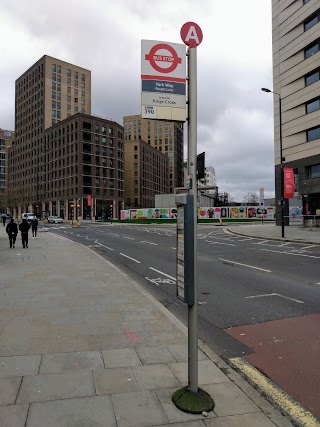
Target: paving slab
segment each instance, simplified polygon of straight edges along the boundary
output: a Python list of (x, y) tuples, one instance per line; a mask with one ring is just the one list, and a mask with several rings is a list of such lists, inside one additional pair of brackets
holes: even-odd
[(218, 416), (236, 415), (254, 412), (259, 412), (260, 410), (238, 387), (231, 382), (226, 383), (203, 385), (203, 389), (209, 393), (214, 400), (215, 404), (214, 411)]
[(0, 379), (0, 405), (7, 405), (14, 404), (16, 399), (17, 395), (22, 379), (22, 377), (13, 377), (9, 378), (4, 378)]
[[(226, 382), (230, 381), (212, 361), (208, 360), (198, 361), (198, 384), (206, 384)], [(188, 362), (180, 362), (178, 363), (172, 363), (168, 364), (169, 367), (174, 374), (179, 380), (183, 385), (187, 384), (188, 380)]]
[(249, 414), (230, 416), (206, 420), (204, 422), (207, 427), (276, 427), (264, 414), (260, 413), (253, 413)]
[(32, 356), (18, 356), (4, 357), (0, 357), (0, 378), (15, 376), (36, 375), (38, 372), (41, 360), (41, 355), (34, 355)]
[(142, 391), (140, 392), (126, 393), (111, 395), (118, 427), (147, 427), (160, 425), (170, 422), (160, 403), (154, 391)]
[(108, 369), (100, 368), (93, 371), (97, 395), (110, 394), (114, 394), (126, 392), (140, 391), (139, 385), (136, 380), (130, 367), (126, 367), (124, 368), (116, 368)]
[(117, 427), (110, 396), (96, 396), (84, 398), (60, 400), (47, 402), (35, 403), (31, 404), (26, 427), (54, 427)]
[[(171, 353), (173, 355), (177, 362), (187, 362), (188, 360), (188, 346), (184, 344), (173, 344), (169, 345), (165, 345)], [(198, 360), (200, 361), (204, 360), (208, 360), (208, 357), (200, 350), (198, 350)]]
[(90, 396), (95, 395), (95, 390), (92, 372), (71, 372), (73, 373), (46, 374), (24, 377), (18, 394), (17, 403), (26, 403), (60, 399)]
[(25, 423), (27, 418), (29, 405), (27, 404), (20, 405), (16, 405), (0, 406), (0, 427), (25, 427)]
[(99, 367), (104, 367), (102, 357), (100, 352), (72, 352), (68, 353), (44, 354), (42, 359), (40, 369), (40, 374), (49, 373), (59, 373), (73, 371), (88, 370), (92, 370)]
[(141, 366), (141, 362), (139, 358), (135, 349), (133, 348), (123, 348), (121, 349), (117, 349), (103, 350), (102, 353), (106, 369), (107, 368), (127, 367), (134, 366)]
[(132, 367), (133, 372), (141, 389), (142, 390), (175, 387), (179, 387), (181, 385), (177, 378), (173, 374), (167, 365), (158, 364), (156, 365), (146, 365), (142, 366)]
[[(155, 391), (171, 423), (190, 421), (193, 421), (201, 419), (206, 419), (200, 414), (189, 414), (185, 412), (181, 411), (173, 404), (172, 400), (172, 396), (178, 388), (170, 388), (166, 389), (159, 389)], [(208, 415), (209, 418), (217, 416), (212, 410)]]
[(172, 354), (171, 353), (164, 345), (160, 345), (160, 346), (149, 347), (145, 347), (137, 348), (137, 353), (139, 357), (144, 365), (149, 364), (172, 363), (176, 361)]

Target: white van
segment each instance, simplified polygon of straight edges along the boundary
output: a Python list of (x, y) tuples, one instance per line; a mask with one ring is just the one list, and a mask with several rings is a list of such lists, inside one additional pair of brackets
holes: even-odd
[(21, 215), (22, 220), (25, 219), (28, 221), (31, 221), (36, 218), (36, 215), (33, 213), (22, 213), (22, 217)]

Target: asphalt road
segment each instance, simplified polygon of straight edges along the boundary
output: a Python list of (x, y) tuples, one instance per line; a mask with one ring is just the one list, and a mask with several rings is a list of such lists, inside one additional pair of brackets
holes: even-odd
[[(320, 395), (320, 378), (318, 373), (315, 381), (312, 370), (320, 368), (309, 363), (296, 376), (291, 388), (292, 371), (296, 368), (289, 363), (297, 363), (290, 355), (298, 355), (310, 345), (316, 359), (320, 361), (319, 334), (319, 312), (320, 290), (320, 246), (295, 243), (284, 243), (232, 235), (222, 226), (198, 225), (199, 313), (199, 337), (223, 358), (244, 357), (288, 391), (315, 415), (320, 417), (320, 405), (314, 401), (314, 394)], [(125, 271), (186, 324), (187, 318), (187, 308), (176, 296), (176, 226), (147, 226), (123, 224), (88, 224), (78, 228), (65, 224), (49, 226), (50, 230), (75, 241), (89, 246)], [(285, 336), (294, 336), (299, 329), (299, 341), (292, 339), (287, 347), (278, 344), (286, 341)], [(275, 347), (283, 349), (276, 362), (271, 356), (266, 359), (266, 354), (275, 354)], [(283, 359), (287, 362), (280, 375), (276, 363)], [(277, 340), (277, 334), (281, 329), (282, 338)], [(295, 318), (295, 324), (289, 322), (290, 318)], [(301, 336), (309, 337), (301, 342)], [(304, 394), (303, 387), (308, 388)], [(268, 333), (263, 329), (267, 326)]]

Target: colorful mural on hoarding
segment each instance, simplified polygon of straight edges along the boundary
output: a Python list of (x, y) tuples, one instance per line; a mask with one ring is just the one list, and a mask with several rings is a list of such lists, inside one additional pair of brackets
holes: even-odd
[[(241, 206), (237, 207), (203, 207), (198, 208), (198, 219), (208, 219), (231, 218), (231, 219), (252, 218), (266, 219), (270, 220), (275, 218), (275, 207), (266, 207), (262, 209), (257, 207), (250, 207)], [(121, 210), (121, 220), (132, 219), (162, 219), (177, 218), (177, 209), (173, 208), (150, 208), (148, 209), (141, 209)], [(295, 215), (297, 215), (297, 211), (295, 210)]]

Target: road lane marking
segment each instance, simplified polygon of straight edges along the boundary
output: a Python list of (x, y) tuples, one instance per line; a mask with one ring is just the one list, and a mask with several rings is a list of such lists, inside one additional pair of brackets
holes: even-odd
[(114, 233), (107, 233), (105, 234), (113, 235), (117, 237), (119, 237), (119, 235)]
[(304, 302), (300, 300), (295, 299), (290, 297), (285, 296), (281, 294), (276, 293), (272, 293), (270, 294), (265, 294), (249, 296), (245, 297), (245, 299), (249, 299), (256, 298), (272, 296), (277, 296), (286, 299), (302, 304), (304, 304)]
[(220, 242), (210, 241), (206, 240), (206, 242), (210, 243), (208, 244), (213, 244), (226, 245), (235, 247), (236, 245), (229, 243)]
[(145, 241), (141, 241), (141, 243), (145, 243), (153, 245), (157, 245), (159, 244), (151, 242)]
[(115, 250), (102, 244), (98, 242), (97, 243), (97, 244), (103, 247), (112, 251)]
[(253, 238), (246, 238), (244, 239), (238, 240), (238, 242), (246, 241), (249, 240), (253, 240)]
[(175, 284), (176, 281), (174, 279), (164, 278), (154, 278), (154, 279), (147, 277), (144, 278), (158, 286), (161, 284)]
[(313, 415), (290, 397), (286, 392), (276, 385), (269, 379), (254, 367), (248, 363), (245, 359), (238, 357), (229, 359), (229, 361), (254, 383), (267, 395), (290, 415), (294, 419), (299, 422), (300, 425), (304, 427), (319, 427), (319, 423)]
[(123, 238), (131, 240), (135, 240), (135, 239), (131, 237), (123, 236)]
[(294, 253), (290, 252), (280, 251), (265, 249), (260, 249), (261, 251), (265, 251), (277, 253), (292, 255), (297, 256), (303, 257), (307, 257), (319, 259), (320, 257), (320, 256), (316, 256), (303, 254)]
[(125, 254), (121, 253), (119, 254), (137, 263), (141, 263), (141, 262)]
[(261, 244), (269, 242), (267, 241), (269, 240), (265, 240), (257, 243), (253, 243), (256, 244), (260, 245)]
[(171, 247), (171, 249), (176, 250), (176, 247)]
[(316, 245), (310, 245), (308, 246), (303, 247), (300, 249), (306, 249), (314, 247), (316, 247)]
[(176, 281), (176, 278), (165, 273), (152, 267), (149, 267), (149, 269), (150, 269), (169, 278), (175, 281)]
[(237, 265), (244, 266), (249, 268), (256, 269), (262, 271), (271, 273), (271, 270), (261, 268), (249, 265), (248, 265), (233, 261), (224, 259), (223, 258), (219, 258), (219, 260), (229, 263)]
[(292, 242), (288, 242), (284, 243), (281, 243), (280, 246), (285, 246), (290, 244)]

